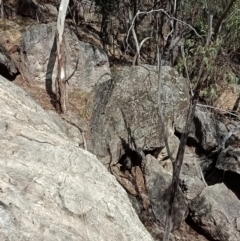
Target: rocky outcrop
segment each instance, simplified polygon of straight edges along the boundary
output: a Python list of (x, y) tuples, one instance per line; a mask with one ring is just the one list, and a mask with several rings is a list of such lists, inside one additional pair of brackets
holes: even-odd
[(90, 153), (79, 148), (74, 139), (70, 139), (61, 129), (61, 123), (55, 120), (32, 100), (24, 91), (10, 82), (0, 77), (0, 146), (1, 150), (0, 157), (0, 240), (22, 241), (27, 240), (86, 240), (127, 240), (131, 241), (138, 240), (152, 241), (153, 240), (141, 223), (131, 205), (126, 193), (98, 160)]
[(227, 240), (236, 241), (240, 240), (240, 231), (239, 226), (240, 218), (240, 202), (237, 198), (234, 193), (229, 190), (224, 184), (216, 184), (216, 185), (205, 188), (202, 193), (193, 200), (190, 205), (191, 210), (190, 214), (193, 220), (211, 239), (216, 240), (225, 241)]
[[(110, 163), (110, 154), (114, 164), (119, 158), (123, 143), (127, 143), (130, 148), (141, 148), (147, 150), (152, 150), (160, 147), (164, 147), (163, 138), (161, 131), (161, 126), (159, 122), (157, 93), (158, 85), (158, 78), (156, 66), (147, 66), (123, 67), (112, 70), (113, 75), (113, 79), (98, 85), (95, 90), (96, 95), (93, 101), (93, 110), (91, 116), (89, 138), (88, 142), (90, 151), (97, 155), (104, 164)], [(187, 83), (185, 79), (179, 76), (175, 70), (169, 67), (163, 67), (163, 74), (164, 88), (163, 90), (164, 96), (162, 100), (167, 129), (171, 136), (174, 132), (175, 123), (179, 124), (179, 119), (185, 115), (188, 104), (189, 97)]]
[[(56, 23), (51, 23), (49, 24), (43, 24), (31, 26), (23, 35), (20, 48), (21, 54), (22, 68), (26, 79), (45, 88), (49, 92), (55, 92), (55, 84), (57, 64), (56, 55), (56, 42), (55, 38), (56, 30)], [(89, 93), (97, 83), (99, 84), (111, 79), (108, 57), (101, 49), (86, 43), (79, 41), (77, 37), (72, 29), (66, 28), (65, 30), (66, 50), (66, 69), (67, 77), (74, 73), (68, 82), (69, 83), (68, 88), (70, 92), (77, 91), (85, 92)]]

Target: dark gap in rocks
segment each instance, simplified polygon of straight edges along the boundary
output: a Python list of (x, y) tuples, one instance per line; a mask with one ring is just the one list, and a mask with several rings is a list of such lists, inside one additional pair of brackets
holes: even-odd
[(122, 146), (124, 151), (124, 153), (120, 158), (118, 161), (119, 164), (121, 164), (120, 170), (124, 172), (127, 171), (131, 172), (132, 167), (138, 166), (142, 167), (143, 153), (140, 152), (142, 151), (134, 150), (133, 150), (125, 140), (121, 139)]
[(178, 132), (180, 131), (175, 130), (174, 134), (180, 141), (181, 138), (181, 134), (183, 133)]
[(193, 137), (189, 136), (187, 140), (187, 145), (193, 147), (198, 147), (198, 143), (197, 142)]
[[(208, 155), (209, 153), (204, 150), (198, 143), (195, 138), (194, 138), (190, 136), (188, 136), (187, 143), (186, 145), (190, 147), (195, 147), (195, 153), (200, 156)], [(175, 135), (180, 141), (182, 133), (179, 132), (175, 130), (174, 136)]]
[(122, 147), (124, 151), (124, 153), (120, 158), (118, 161), (119, 164), (121, 164), (120, 170), (124, 172), (128, 170), (129, 171), (131, 171), (132, 167), (138, 166), (142, 168), (142, 163), (144, 155), (150, 154), (156, 158), (157, 153), (159, 153), (163, 148), (156, 147), (152, 147), (147, 149), (139, 150), (141, 149), (136, 148), (136, 150), (132, 149), (129, 145), (125, 140), (121, 139)]
[(188, 215), (185, 221), (187, 225), (191, 227), (194, 231), (201, 235), (205, 236), (209, 241), (217, 241), (213, 239), (209, 234), (205, 233), (203, 229), (197, 225), (191, 217), (192, 216)]
[(0, 73), (2, 76), (10, 81), (14, 81), (16, 78), (16, 77), (19, 73), (19, 72), (15, 74), (11, 75), (9, 72), (8, 68), (3, 64), (0, 63)]
[(238, 198), (240, 201), (240, 190), (239, 186), (240, 180), (240, 174), (239, 174), (235, 172), (229, 171), (225, 171), (223, 174), (223, 182), (228, 188), (229, 189), (233, 192), (235, 193), (235, 194)]
[(214, 185), (220, 183), (222, 183), (223, 179), (223, 171), (219, 169), (214, 167), (214, 168), (207, 173), (205, 175), (205, 179), (208, 185), (211, 185), (209, 186)]
[[(188, 137), (187, 142), (187, 146), (194, 147), (198, 148), (197, 147), (199, 146), (197, 142), (193, 137), (189, 136)], [(176, 130), (175, 130), (174, 134), (180, 141), (181, 139), (181, 137), (182, 133), (181, 133)]]
[(214, 162), (210, 160), (206, 160), (205, 162), (203, 161), (200, 165), (205, 179), (208, 184), (208, 181), (207, 181), (211, 176), (213, 173), (215, 169), (215, 164)]
[(162, 149), (160, 148), (149, 148), (151, 149), (143, 150), (143, 151), (145, 155), (145, 156), (149, 154), (155, 157), (156, 159), (156, 156), (155, 156), (157, 152), (158, 152)]
[(210, 174), (208, 177), (207, 175), (205, 176), (207, 184), (210, 185), (214, 185), (222, 182), (229, 188), (238, 198), (240, 201), (240, 190), (239, 186), (240, 180), (240, 174), (230, 171), (224, 171), (217, 168), (213, 168), (215, 169)]

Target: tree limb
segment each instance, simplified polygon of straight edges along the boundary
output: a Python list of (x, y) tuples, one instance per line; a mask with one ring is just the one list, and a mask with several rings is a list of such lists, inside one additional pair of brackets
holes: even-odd
[(145, 10), (144, 12), (138, 11), (137, 13), (134, 17), (131, 24), (130, 28), (128, 29), (128, 33), (126, 38), (126, 42), (128, 46), (128, 42), (129, 34), (132, 29), (133, 28), (137, 17), (142, 14), (149, 14), (155, 12), (161, 12), (165, 14), (169, 19), (176, 20), (176, 21), (181, 23), (185, 25), (191, 29), (192, 30), (193, 30), (197, 37), (198, 36), (200, 38), (204, 38), (198, 34), (196, 29), (194, 28), (189, 24), (188, 24), (185, 22), (174, 17), (173, 17), (167, 13), (164, 9), (153, 9), (151, 10), (146, 12)]
[(213, 36), (216, 41), (216, 39), (220, 31), (220, 26), (221, 28), (222, 23), (225, 19), (226, 18), (229, 11), (233, 5), (236, 1), (237, 0), (231, 0), (227, 6), (218, 20), (216, 25), (214, 29), (214, 32)]
[(62, 111), (64, 113), (68, 112), (67, 111), (67, 100), (66, 79), (66, 55), (65, 48), (64, 29), (65, 21), (69, 0), (62, 0), (60, 4), (58, 17), (57, 22), (57, 49), (58, 69), (57, 78), (55, 82), (56, 87), (56, 91), (57, 107), (58, 111)]

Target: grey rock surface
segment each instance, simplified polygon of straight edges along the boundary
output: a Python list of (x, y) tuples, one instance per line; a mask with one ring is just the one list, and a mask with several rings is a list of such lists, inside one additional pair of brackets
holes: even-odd
[(197, 176), (193, 178), (193, 177), (188, 176), (184, 175), (181, 175), (180, 178), (180, 185), (186, 199), (188, 200), (192, 200), (198, 196), (203, 190), (205, 187), (203, 182)]
[(240, 174), (240, 148), (229, 146), (229, 147), (222, 151), (219, 156), (216, 164), (216, 168), (226, 171), (231, 171)]
[[(235, 132), (229, 131), (231, 134), (225, 143), (225, 149), (222, 150), (218, 157), (216, 164), (216, 168), (226, 171), (231, 171), (240, 174), (240, 135), (239, 126), (235, 129), (237, 129)], [(234, 130), (234, 128), (229, 129), (232, 130)]]
[[(145, 165), (145, 177), (146, 185), (154, 214), (157, 219), (163, 224), (165, 223), (166, 213), (168, 206), (170, 190), (170, 186), (172, 181), (172, 176), (167, 173), (164, 169), (153, 156), (147, 154)], [(183, 194), (180, 188), (179, 188), (175, 198), (173, 210), (173, 228), (175, 229), (179, 227), (181, 223), (185, 220), (188, 213), (188, 208), (187, 203)]]
[(140, 221), (132, 207), (126, 193), (117, 182), (115, 178), (107, 172), (106, 168), (90, 153), (79, 148), (76, 142), (68, 137), (61, 129), (59, 125), (21, 89), (10, 82), (0, 77), (0, 149), (0, 240), (22, 241), (31, 240), (65, 241), (70, 240), (83, 241), (88, 240), (95, 241), (118, 240), (129, 241), (140, 240), (149, 241), (153, 240)]
[(201, 193), (205, 187), (205, 185), (203, 181), (203, 175), (201, 167), (201, 161), (200, 157), (193, 152), (189, 147), (186, 147), (183, 162), (181, 169), (180, 176), (180, 182), (179, 184), (183, 192), (185, 197), (188, 201), (193, 199)]
[(56, 112), (52, 111), (48, 111), (48, 113), (53, 123), (55, 123), (61, 131), (62, 132), (66, 134), (69, 139), (76, 143), (81, 147), (85, 146), (84, 145), (81, 130), (76, 126), (81, 126), (81, 124), (79, 125), (76, 124), (69, 121), (68, 122), (61, 118)]
[[(163, 136), (161, 132), (161, 127), (158, 114), (158, 102), (157, 98), (158, 82), (158, 78), (156, 66), (152, 66), (144, 65), (145, 66), (126, 67), (120, 67), (112, 70), (113, 76), (113, 81), (105, 82), (96, 87), (95, 92), (96, 94), (93, 103), (90, 125), (89, 140), (88, 142), (90, 151), (98, 156), (103, 163), (106, 164), (110, 161), (109, 149), (114, 163), (118, 160), (121, 149), (122, 143), (125, 142), (132, 148), (135, 146), (147, 150), (164, 147)], [(174, 125), (179, 121), (180, 117), (185, 115), (189, 101), (188, 86), (186, 80), (178, 75), (178, 73), (173, 69), (167, 66), (163, 68), (163, 96), (162, 101), (167, 130), (171, 136), (174, 132)]]
[(239, 241), (240, 239), (239, 225), (240, 209), (240, 202), (233, 192), (228, 189), (224, 184), (216, 184), (216, 185), (205, 188), (199, 196), (198, 196), (191, 202), (190, 207), (191, 212), (189, 213), (194, 221), (206, 234), (214, 240), (227, 241), (225, 240), (234, 241)]
[[(56, 23), (50, 23), (48, 24), (43, 24), (31, 26), (23, 35), (20, 48), (21, 54), (22, 68), (27, 79), (33, 81), (33, 83), (37, 84), (48, 90), (46, 91), (55, 91), (55, 81), (57, 72), (56, 47), (55, 37), (56, 29)], [(100, 49), (90, 44), (79, 41), (74, 32), (68, 28), (65, 28), (66, 56), (67, 67), (66, 65), (67, 78), (69, 76), (76, 70), (69, 82), (68, 88), (70, 92), (78, 90), (84, 92), (90, 92), (97, 83), (101, 83), (111, 79), (108, 58), (106, 54)], [(77, 60), (79, 62), (76, 69)]]
[(203, 111), (198, 108), (197, 108), (195, 112), (194, 121), (193, 120), (192, 130), (189, 136), (193, 138), (203, 150), (207, 151), (211, 151), (211, 150), (219, 145), (224, 137), (227, 133), (227, 130), (225, 125), (218, 120), (216, 116), (212, 113), (207, 111)]

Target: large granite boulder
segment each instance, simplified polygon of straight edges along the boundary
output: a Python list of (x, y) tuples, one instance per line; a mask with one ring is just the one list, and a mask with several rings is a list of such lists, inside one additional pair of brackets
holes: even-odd
[(190, 213), (192, 219), (205, 233), (209, 237), (213, 240), (225, 241), (227, 240), (236, 241), (240, 241), (240, 202), (233, 192), (228, 189), (224, 184), (216, 184), (216, 185), (205, 188), (199, 196), (198, 196), (191, 202), (190, 207), (191, 212)]
[(0, 240), (24, 241), (29, 240), (77, 240), (92, 240), (103, 241), (107, 240), (116, 241), (123, 240), (127, 241), (142, 240), (149, 241), (153, 240), (140, 221), (132, 207), (126, 193), (117, 182), (115, 178), (107, 172), (106, 168), (97, 160), (95, 156), (80, 148), (74, 139), (70, 139), (61, 129), (62, 124), (52, 120), (51, 116), (40, 107), (21, 89), (0, 76), (0, 149)]
[[(156, 66), (147, 66), (121, 67), (112, 70), (113, 80), (106, 81), (96, 87), (92, 110), (91, 119), (89, 127), (89, 141), (88, 139), (89, 150), (98, 156), (105, 165), (112, 159), (113, 163), (119, 159), (119, 155), (123, 143), (127, 143), (130, 148), (141, 148), (147, 150), (152, 150), (160, 147), (164, 147), (163, 137), (158, 114), (158, 76)], [(170, 67), (163, 67), (163, 95), (162, 102), (166, 124), (169, 135), (174, 133), (175, 122), (181, 125), (179, 122), (182, 116), (185, 116), (189, 101), (188, 87), (187, 82), (184, 78), (180, 77), (176, 71)]]
[[(56, 24), (54, 23), (33, 25), (23, 34), (20, 49), (23, 73), (28, 80), (45, 88), (48, 92), (55, 91), (55, 81), (57, 72), (56, 45), (56, 41), (55, 37), (56, 31)], [(108, 59), (107, 55), (100, 49), (87, 43), (80, 42), (72, 29), (67, 28), (65, 29), (66, 55), (66, 67), (67, 77), (74, 73), (68, 82), (69, 83), (68, 88), (70, 92), (79, 91), (89, 93), (97, 83), (103, 83), (111, 78)]]

